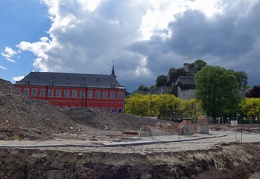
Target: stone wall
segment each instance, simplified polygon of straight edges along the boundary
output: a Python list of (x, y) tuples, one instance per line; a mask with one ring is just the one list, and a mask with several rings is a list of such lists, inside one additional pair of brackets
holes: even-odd
[(178, 89), (177, 96), (179, 98), (185, 100), (189, 100), (193, 98), (195, 98), (195, 89), (191, 89), (180, 91), (182, 90)]
[(159, 94), (157, 95), (161, 94), (164, 94), (169, 92), (171, 88), (170, 86), (162, 86), (164, 87), (159, 87), (151, 89), (151, 94)]

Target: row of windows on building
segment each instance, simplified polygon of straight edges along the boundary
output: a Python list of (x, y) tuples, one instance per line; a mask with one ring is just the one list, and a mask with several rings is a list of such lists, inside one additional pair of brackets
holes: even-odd
[[(30, 95), (29, 90), (29, 88), (24, 88), (24, 89), (23, 93), (27, 96), (38, 97), (44, 97), (47, 95), (49, 97), (61, 97), (70, 98), (68, 97), (77, 98), (84, 98), (85, 96), (85, 92), (84, 90), (78, 91), (79, 90), (74, 90), (64, 89), (66, 90), (56, 89), (55, 91), (52, 89), (48, 89), (48, 93), (46, 94), (46, 89), (40, 89), (40, 92), (38, 96), (38, 90), (37, 88), (33, 88)], [(87, 92), (87, 96), (88, 98), (92, 98), (101, 99), (99, 98), (108, 99), (116, 99), (117, 96), (117, 99), (123, 99), (123, 92), (119, 91), (116, 97), (116, 92), (114, 91), (109, 91), (111, 92), (106, 91), (102, 91), (102, 93), (101, 95), (101, 91), (95, 90), (97, 91), (89, 90)], [(63, 93), (61, 92), (64, 91)]]

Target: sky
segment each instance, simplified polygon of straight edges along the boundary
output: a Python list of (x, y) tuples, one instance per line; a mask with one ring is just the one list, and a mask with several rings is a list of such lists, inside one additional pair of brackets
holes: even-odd
[(13, 83), (22, 78), (32, 71), (44, 71), (94, 74), (110, 74), (114, 64), (117, 79), (129, 92), (133, 92), (142, 84), (148, 87), (155, 84), (158, 76), (167, 74), (170, 68), (182, 68), (184, 63), (191, 63), (201, 58), (207, 65), (218, 66), (237, 71), (245, 71), (248, 75), (249, 86), (259, 85), (260, 68), (260, 0), (138, 0), (18, 0), (0, 0), (0, 77)]

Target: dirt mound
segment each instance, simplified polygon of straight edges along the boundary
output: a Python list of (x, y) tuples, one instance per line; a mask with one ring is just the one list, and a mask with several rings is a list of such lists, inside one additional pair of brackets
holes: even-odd
[(83, 133), (91, 135), (93, 131), (99, 135), (105, 134), (108, 131), (139, 131), (142, 126), (151, 126), (155, 127), (155, 124), (161, 120), (138, 116), (129, 114), (110, 112), (102, 111), (91, 108), (80, 108), (64, 110), (65, 109), (58, 110), (51, 104), (46, 101), (31, 99), (27, 97), (15, 88), (10, 82), (0, 79), (0, 106), (1, 108), (0, 113), (1, 117), (0, 130), (0, 139), (30, 139), (47, 138), (51, 136), (51, 134), (70, 133)]
[(105, 111), (101, 111), (96, 109), (90, 108), (76, 108), (74, 109), (66, 110), (62, 110), (62, 113), (78, 123), (84, 125), (94, 128), (102, 130), (121, 131), (136, 131), (140, 130), (141, 127), (145, 125), (151, 126), (155, 126), (155, 125), (159, 120), (154, 119), (147, 117), (142, 117), (134, 115), (122, 113), (109, 112)]
[(16, 89), (10, 82), (0, 79), (0, 108), (1, 106), (0, 114), (1, 118), (0, 129), (0, 139), (7, 139), (11, 138), (15, 139), (26, 138), (37, 138), (48, 137), (52, 133), (67, 132), (71, 132), (81, 130), (76, 123), (65, 116), (55, 109), (53, 105), (45, 101), (31, 99), (27, 97)]

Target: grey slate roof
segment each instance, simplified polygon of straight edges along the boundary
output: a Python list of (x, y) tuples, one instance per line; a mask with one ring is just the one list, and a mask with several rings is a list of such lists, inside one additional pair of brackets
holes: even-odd
[(123, 87), (116, 79), (113, 75), (90, 74), (69, 73), (51, 72), (50, 72), (31, 72), (21, 80), (16, 82), (16, 85), (22, 85), (26, 84), (40, 86), (60, 86), (79, 87), (83, 87), (82, 85), (84, 84), (84, 87), (90, 87), (106, 88), (110, 88), (114, 86), (116, 88), (120, 88), (124, 89), (124, 85)]

